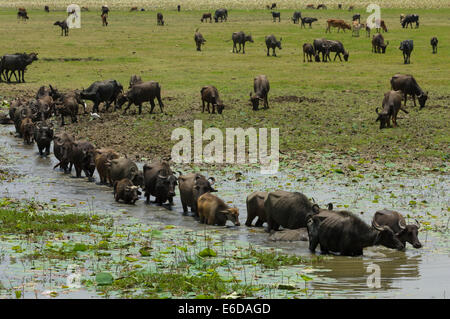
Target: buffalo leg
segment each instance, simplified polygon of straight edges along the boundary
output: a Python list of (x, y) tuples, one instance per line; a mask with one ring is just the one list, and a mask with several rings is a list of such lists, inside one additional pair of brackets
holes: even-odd
[(217, 104), (213, 103), (212, 104), (212, 114), (215, 114), (215, 105)]
[[(123, 112), (123, 114), (126, 114), (126, 112), (130, 107), (132, 103), (133, 102), (128, 102), (128, 104), (125, 108)], [(141, 114), (140, 112), (139, 114)]]
[(268, 100), (267, 93), (264, 98), (264, 108), (267, 109), (269, 108)]
[(255, 224), (255, 227), (262, 227), (264, 222), (264, 220), (262, 220), (259, 216), (258, 219)]
[(275, 49), (276, 48), (273, 48), (273, 52), (272, 56), (276, 56)]
[(139, 111), (139, 115), (141, 115), (142, 111), (142, 104), (139, 104), (138, 107)]
[(160, 95), (159, 93), (156, 97), (158, 101), (159, 106), (161, 111), (161, 113), (163, 113), (163, 109), (164, 105), (163, 106), (162, 100), (160, 96)]
[(188, 209), (187, 204), (182, 202), (183, 210), (183, 216), (186, 216), (188, 213)]
[(203, 99), (202, 101), (202, 113), (204, 113), (205, 106), (205, 102)]
[(267, 47), (267, 56), (270, 56), (269, 51), (269, 47)]
[(151, 113), (152, 115), (155, 106), (154, 99), (150, 99), (150, 101), (149, 101), (151, 105), (150, 115)]
[(414, 94), (412, 95), (414, 107), (416, 107), (416, 99)]
[(242, 46), (243, 54), (245, 54), (245, 41)]

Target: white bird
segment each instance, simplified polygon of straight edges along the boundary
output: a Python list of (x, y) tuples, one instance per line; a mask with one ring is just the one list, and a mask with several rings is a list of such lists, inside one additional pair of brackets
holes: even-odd
[(100, 115), (99, 115), (96, 113), (90, 113), (91, 117), (95, 119), (96, 118), (100, 119)]

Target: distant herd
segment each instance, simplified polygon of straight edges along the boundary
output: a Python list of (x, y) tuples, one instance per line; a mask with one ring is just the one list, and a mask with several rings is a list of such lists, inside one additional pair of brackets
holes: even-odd
[[(2, 123), (13, 123), (18, 137), (22, 137), (27, 145), (36, 142), (41, 157), (49, 155), (52, 141), (54, 155), (59, 161), (54, 168), (59, 168), (67, 174), (71, 173), (73, 166), (78, 179), (84, 174), (91, 182), (96, 169), (100, 178), (100, 183), (114, 187), (114, 200), (134, 204), (143, 190), (148, 204), (152, 195), (158, 205), (166, 205), (171, 208), (177, 184), (179, 191), (184, 215), (191, 215), (201, 223), (224, 226), (228, 220), (236, 226), (240, 225), (238, 208), (229, 206), (213, 192), (218, 192), (213, 187), (216, 181), (213, 177), (206, 178), (203, 174), (174, 172), (165, 160), (146, 164), (139, 170), (135, 162), (109, 148), (97, 148), (88, 141), (78, 140), (73, 136), (64, 132), (55, 135), (53, 124), (49, 119), (53, 116), (61, 116), (61, 126), (65, 125), (64, 118), (68, 116), (76, 124), (80, 105), (87, 114), (85, 99), (94, 102), (91, 117), (99, 117), (99, 105), (103, 102), (106, 112), (114, 102), (114, 110), (119, 109), (126, 103), (123, 113), (134, 103), (142, 113), (142, 103), (149, 102), (153, 113), (156, 98), (162, 114), (165, 107), (161, 98), (161, 87), (157, 81), (143, 81), (139, 76), (133, 75), (130, 80), (128, 91), (124, 92), (122, 85), (117, 80), (96, 81), (86, 89), (62, 93), (50, 85), (41, 87), (32, 99), (17, 98), (11, 101), (9, 114), (0, 118)], [(277, 232), (280, 226), (288, 230), (306, 228), (310, 250), (314, 251), (319, 244), (323, 253), (333, 252), (351, 256), (362, 255), (364, 247), (379, 245), (395, 249), (404, 249), (407, 241), (417, 249), (422, 246), (418, 239), (419, 222), (408, 226), (403, 216), (396, 211), (382, 210), (375, 212), (370, 227), (357, 216), (347, 211), (335, 211), (331, 202), (324, 210), (300, 192), (280, 191), (270, 192), (254, 192), (246, 197), (247, 213), (246, 226), (251, 227), (253, 219), (258, 218), (255, 227), (261, 227), (267, 222), (267, 232)], [(411, 75), (396, 74), (390, 79), (391, 90), (384, 94), (381, 111), (376, 107), (377, 119), (380, 123), (380, 129), (397, 125), (397, 115), (400, 110), (407, 113), (402, 104), (406, 105), (407, 95), (412, 96), (415, 107), (417, 97), (421, 108), (425, 107), (428, 96)], [(338, 57), (348, 61), (349, 55), (341, 42), (322, 38), (303, 45), (304, 60), (322, 62), (331, 61), (330, 52), (335, 52), (334, 60)], [(36, 53), (5, 54), (0, 61), (0, 81), (10, 82), (13, 74), (17, 82), (25, 82), (24, 75), (27, 66), (38, 59)], [(265, 109), (269, 109), (268, 94), (270, 86), (266, 75), (257, 75), (253, 80), (253, 90), (250, 94), (251, 108), (257, 112), (261, 101)], [(216, 87), (208, 85), (201, 88), (202, 111), (222, 114), (225, 106)], [(360, 14), (353, 15), (353, 25), (347, 24), (344, 20), (328, 19), (326, 32), (331, 32), (332, 27), (357, 31), (364, 26), (370, 37), (370, 28), (360, 24)], [(253, 37), (241, 31), (232, 34), (233, 53), (245, 52), (245, 42), (253, 43)], [(202, 15), (201, 22), (212, 21), (218, 22), (227, 21), (229, 12), (225, 9), (217, 9), (214, 14), (206, 13)], [(282, 50), (281, 37), (277, 39), (274, 35), (267, 35), (265, 39), (268, 55), (276, 56), (276, 49)], [(372, 53), (385, 53), (389, 41), (385, 42), (381, 32), (372, 37)], [(413, 46), (412, 40), (405, 40), (399, 45), (404, 55), (404, 63), (408, 63)], [(419, 27), (419, 16), (413, 14), (399, 17), (403, 28), (414, 23)], [(316, 18), (302, 17), (300, 12), (296, 11), (292, 18), (293, 23), (309, 24), (310, 28)], [(197, 28), (194, 37), (196, 48), (199, 52), (206, 40)], [(61, 35), (68, 35), (67, 22), (59, 21), (54, 24), (61, 27)], [(102, 6), (102, 24), (107, 27), (108, 7)], [(29, 20), (28, 14), (24, 8), (19, 8), (18, 19)], [(157, 25), (166, 26), (162, 13), (157, 13)], [(434, 37), (431, 41), (433, 53), (437, 52), (438, 39)], [(273, 22), (281, 19), (280, 13), (272, 11)], [(377, 23), (383, 31), (387, 32), (385, 22)], [(272, 10), (277, 7), (274, 2), (268, 9)], [(316, 9), (327, 9), (322, 3)], [(129, 11), (139, 11), (136, 6)], [(47, 5), (44, 10), (50, 12)]]

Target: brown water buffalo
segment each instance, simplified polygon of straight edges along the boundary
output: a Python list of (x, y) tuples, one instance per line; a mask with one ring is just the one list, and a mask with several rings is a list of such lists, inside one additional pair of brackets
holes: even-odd
[(206, 41), (203, 36), (200, 32), (199, 33), (197, 28), (194, 35), (194, 40), (196, 44), (197, 50), (197, 51), (201, 51), (201, 47)]
[(106, 164), (108, 171), (109, 176), (113, 185), (115, 181), (118, 181), (124, 178), (128, 178), (132, 181), (134, 185), (144, 187), (144, 180), (142, 171), (140, 171), (135, 163), (128, 158), (120, 157), (120, 158), (108, 160)]
[(320, 62), (320, 58), (318, 52), (317, 55), (313, 45), (309, 43), (304, 43), (303, 46), (303, 54), (304, 62), (306, 62), (305, 60), (305, 56), (309, 57), (308, 58), (308, 62), (313, 62), (313, 56), (316, 62)]
[(247, 214), (247, 219), (245, 225), (251, 228), (252, 222), (257, 216), (258, 218), (255, 224), (255, 227), (262, 227), (264, 222), (267, 220), (266, 215), (264, 208), (264, 202), (267, 197), (268, 193), (266, 192), (256, 191), (247, 196), (246, 200)]
[(282, 39), (281, 36), (279, 42), (273, 34), (265, 37), (265, 41), (267, 49), (267, 56), (270, 56), (269, 51), (271, 48), (273, 52), (272, 55), (272, 56), (276, 56), (275, 49), (278, 48), (281, 50), (282, 48), (281, 43)]
[[(40, 156), (44, 156), (42, 155), (48, 156), (50, 153), (50, 146), (54, 136), (53, 125), (52, 123), (48, 123), (45, 121), (41, 121), (36, 123), (35, 122), (34, 133), (34, 139), (36, 142), (39, 152)], [(44, 148), (45, 150), (45, 155), (44, 152)]]
[(123, 200), (126, 204), (133, 204), (133, 206), (138, 199), (142, 192), (138, 191), (139, 187), (134, 185), (131, 180), (127, 179), (129, 178), (125, 178), (119, 181), (115, 181), (114, 186), (114, 197), (116, 202), (119, 202), (119, 200)]
[(54, 169), (59, 166), (66, 174), (70, 173), (69, 168), (69, 153), (75, 141), (75, 137), (64, 132), (54, 135), (53, 144), (53, 152), (55, 156), (59, 161), (53, 168)]
[(405, 247), (395, 235), (392, 229), (388, 226), (381, 226), (374, 222), (372, 224), (372, 228), (368, 225), (357, 216), (347, 211), (333, 211), (332, 213), (328, 212), (321, 212), (315, 215), (311, 215), (307, 217), (307, 225), (310, 251), (314, 252), (319, 243), (321, 252), (325, 254), (332, 252), (347, 256), (359, 256), (363, 254), (363, 248), (376, 245), (382, 245), (386, 247), (401, 250)]
[(375, 35), (373, 35), (372, 40), (372, 52), (375, 53), (385, 53), (387, 45), (389, 44), (389, 41), (385, 42), (387, 43), (385, 44), (383, 35), (379, 33)]
[(212, 20), (212, 14), (210, 13), (205, 13), (202, 15), (201, 22), (208, 20), (206, 19), (209, 19), (211, 24)]
[(71, 148), (68, 153), (69, 163), (69, 171), (71, 171), (73, 165), (74, 166), (77, 178), (81, 178), (81, 172), (83, 171), (86, 177), (88, 177), (89, 181), (93, 181), (93, 176), (95, 169), (95, 146), (89, 142), (84, 140), (80, 140), (74, 142)]
[(390, 127), (390, 121), (392, 120), (394, 127), (398, 127), (397, 120), (397, 116), (400, 109), (407, 114), (409, 112), (401, 107), (402, 93), (401, 91), (394, 91), (385, 92), (382, 104), (383, 109), (381, 113), (378, 112), (378, 108), (376, 108), (376, 112), (378, 116), (376, 121), (380, 121), (380, 130), (386, 127)]
[(162, 114), (164, 112), (163, 109), (164, 105), (161, 99), (161, 87), (158, 82), (152, 81), (147, 81), (145, 82), (135, 83), (127, 92), (118, 97), (117, 102), (118, 107), (121, 107), (126, 101), (128, 104), (123, 112), (124, 115), (129, 108), (133, 104), (138, 105), (139, 113), (140, 115), (142, 112), (142, 104), (145, 102), (149, 102), (151, 106), (150, 113), (152, 115), (155, 105), (155, 97), (157, 100)]
[(180, 197), (183, 208), (183, 215), (187, 215), (189, 206), (194, 216), (197, 216), (197, 201), (200, 196), (206, 193), (211, 192), (218, 192), (211, 186), (215, 184), (215, 179), (212, 177), (207, 178), (199, 173), (190, 173), (185, 175), (179, 176), (178, 180), (179, 184)]
[(77, 121), (77, 117), (79, 110), (79, 103), (76, 98), (77, 97), (71, 96), (66, 96), (60, 101), (56, 102), (56, 109), (57, 113), (61, 115), (61, 126), (65, 125), (64, 117), (66, 116), (70, 116), (72, 123), (76, 123)]
[(252, 95), (251, 91), (250, 93), (250, 101), (252, 104), (253, 110), (257, 111), (259, 108), (259, 103), (260, 101), (264, 101), (264, 109), (268, 109), (269, 108), (268, 99), (268, 93), (270, 89), (269, 81), (265, 75), (259, 75), (254, 78), (254, 89), (255, 95)]
[(114, 159), (118, 159), (120, 157), (118, 153), (111, 149), (105, 148), (101, 148), (103, 149), (98, 149), (96, 150), (95, 161), (95, 165), (100, 178), (100, 184), (105, 184), (109, 183), (110, 186), (113, 186), (113, 184), (109, 173), (109, 169), (106, 163)]
[(404, 104), (406, 107), (407, 95), (411, 95), (413, 99), (414, 106), (416, 106), (415, 96), (417, 96), (421, 108), (425, 107), (425, 104), (428, 98), (428, 92), (424, 92), (420, 87), (412, 75), (397, 74), (392, 77), (390, 81), (392, 90), (401, 90), (404, 95)]
[(199, 223), (205, 223), (211, 225), (225, 226), (227, 220), (231, 221), (235, 226), (240, 226), (239, 217), (239, 210), (235, 207), (231, 208), (222, 200), (216, 196), (210, 193), (205, 193), (198, 198), (198, 207)]
[[(232, 35), (233, 47), (233, 54), (234, 52), (238, 53), (241, 51), (241, 47), (244, 55), (245, 53), (245, 44), (246, 42), (250, 42), (253, 43), (254, 41), (251, 35), (247, 35), (242, 31), (238, 32), (234, 32)], [(235, 44), (239, 44), (239, 50), (237, 49), (237, 45)]]
[(201, 88), (202, 109), (202, 113), (204, 112), (205, 106), (205, 101), (207, 104), (207, 110), (209, 114), (210, 112), (210, 104), (212, 104), (212, 114), (215, 114), (215, 110), (217, 106), (217, 110), (218, 114), (222, 114), (223, 108), (224, 110), (224, 105), (222, 101), (219, 96), (218, 89), (214, 86), (205, 86)]
[(170, 205), (173, 205), (173, 198), (175, 195), (175, 188), (177, 184), (177, 179), (171, 169), (169, 165), (165, 160), (161, 162), (156, 162), (149, 164), (145, 164), (143, 167), (143, 171), (145, 190), (145, 195), (147, 204), (150, 203), (150, 196), (155, 196), (155, 203), (161, 205), (168, 201)]
[(407, 225), (405, 219), (399, 212), (383, 209), (384, 210), (377, 211), (374, 216), (373, 219), (378, 225), (383, 226), (389, 226), (395, 234), (395, 235), (402, 243), (406, 248), (406, 242), (410, 243), (415, 248), (421, 248), (422, 246), (418, 238), (418, 231), (420, 227), (419, 221), (415, 220), (416, 224)]
[(21, 123), (21, 133), (24, 140), (24, 143), (28, 144), (32, 144), (33, 143), (34, 129), (34, 124), (31, 118), (27, 117), (23, 119)]
[(265, 200), (264, 207), (266, 214), (268, 227), (267, 231), (275, 230), (277, 231), (281, 225), (283, 228), (294, 229), (306, 227), (306, 218), (310, 215), (318, 213), (320, 209), (318, 205), (311, 203), (306, 196), (298, 192), (289, 192), (280, 190), (278, 191), (270, 192)]

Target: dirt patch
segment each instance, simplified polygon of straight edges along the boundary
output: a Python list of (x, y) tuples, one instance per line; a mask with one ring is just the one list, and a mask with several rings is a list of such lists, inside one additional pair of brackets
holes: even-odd
[(297, 103), (307, 102), (312, 103), (317, 103), (321, 101), (319, 99), (302, 96), (280, 96), (272, 99), (273, 102), (280, 103), (288, 103), (292, 102)]

